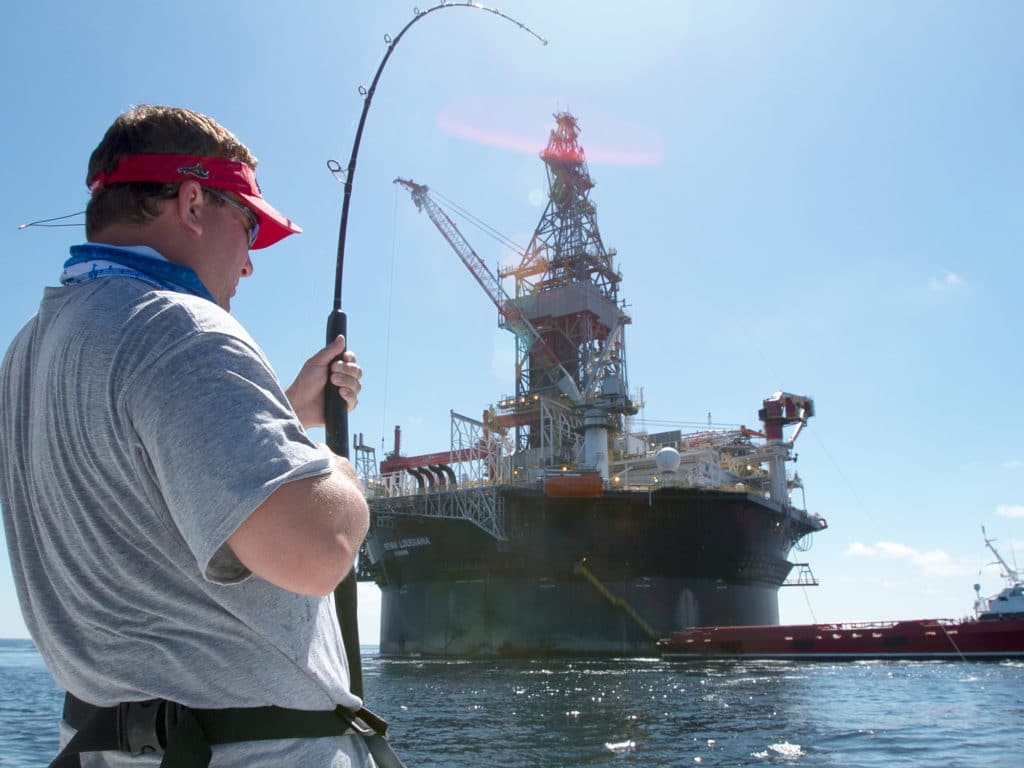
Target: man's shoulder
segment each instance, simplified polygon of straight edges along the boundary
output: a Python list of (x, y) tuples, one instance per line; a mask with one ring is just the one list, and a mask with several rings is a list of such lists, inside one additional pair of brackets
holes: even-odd
[(252, 343), (248, 333), (238, 321), (222, 308), (209, 300), (198, 296), (166, 290), (149, 289), (137, 292), (126, 307), (127, 313), (126, 324), (138, 332), (175, 336), (210, 333), (226, 335), (239, 338), (248, 343)]

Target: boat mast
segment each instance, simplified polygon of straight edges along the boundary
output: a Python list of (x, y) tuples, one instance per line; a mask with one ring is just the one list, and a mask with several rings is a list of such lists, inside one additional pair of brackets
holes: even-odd
[(983, 537), (986, 545), (992, 552), (1003, 569), (1003, 577), (1011, 583), (1015, 583), (1020, 581), (1020, 577), (1018, 572), (1015, 568), (1011, 568), (994, 546), (994, 539), (988, 539), (984, 526), (982, 526)]

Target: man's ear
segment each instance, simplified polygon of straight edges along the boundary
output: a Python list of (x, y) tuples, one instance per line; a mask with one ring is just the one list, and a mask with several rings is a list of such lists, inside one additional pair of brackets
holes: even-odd
[(207, 203), (201, 185), (194, 181), (188, 180), (181, 183), (174, 204), (177, 217), (184, 228), (197, 237), (202, 235), (204, 217), (202, 216), (203, 208)]

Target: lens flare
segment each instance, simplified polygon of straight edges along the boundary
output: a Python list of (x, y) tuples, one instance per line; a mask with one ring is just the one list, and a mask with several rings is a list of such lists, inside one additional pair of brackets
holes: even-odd
[[(541, 129), (525, 122), (524, 115), (546, 115), (545, 109), (531, 105), (515, 104), (508, 100), (480, 98), (463, 100), (449, 106), (437, 118), (438, 127), (448, 135), (467, 141), (517, 153), (535, 155), (538, 145), (544, 145)], [(664, 143), (658, 134), (645, 127), (599, 110), (584, 111), (577, 109), (575, 113), (583, 115), (581, 125), (586, 134), (586, 161), (591, 164), (625, 166), (654, 166), (664, 162)]]

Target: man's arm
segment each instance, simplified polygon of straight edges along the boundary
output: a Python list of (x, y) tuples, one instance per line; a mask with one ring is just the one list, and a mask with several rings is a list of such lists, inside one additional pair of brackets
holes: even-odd
[(369, 524), (368, 510), (359, 481), (351, 464), (342, 457), (334, 456), (334, 469), (331, 474), (297, 480), (280, 485), (236, 530), (227, 541), (234, 554), (252, 573), (286, 590), (302, 594), (323, 595), (330, 593), (352, 568)]
[[(368, 529), (368, 510), (356, 472), (348, 460), (332, 453), (334, 468), (330, 475), (302, 479), (281, 485), (251, 514), (226, 541), (236, 556), (254, 574), (284, 589), (302, 594), (325, 595), (331, 592), (353, 567), (358, 550)], [(352, 410), (357, 402), (362, 371), (351, 351), (345, 352), (343, 359), (335, 360), (345, 348), (345, 339), (340, 335), (307, 361), (286, 394), (304, 427), (323, 426), (323, 401), (325, 385), (336, 386)]]

